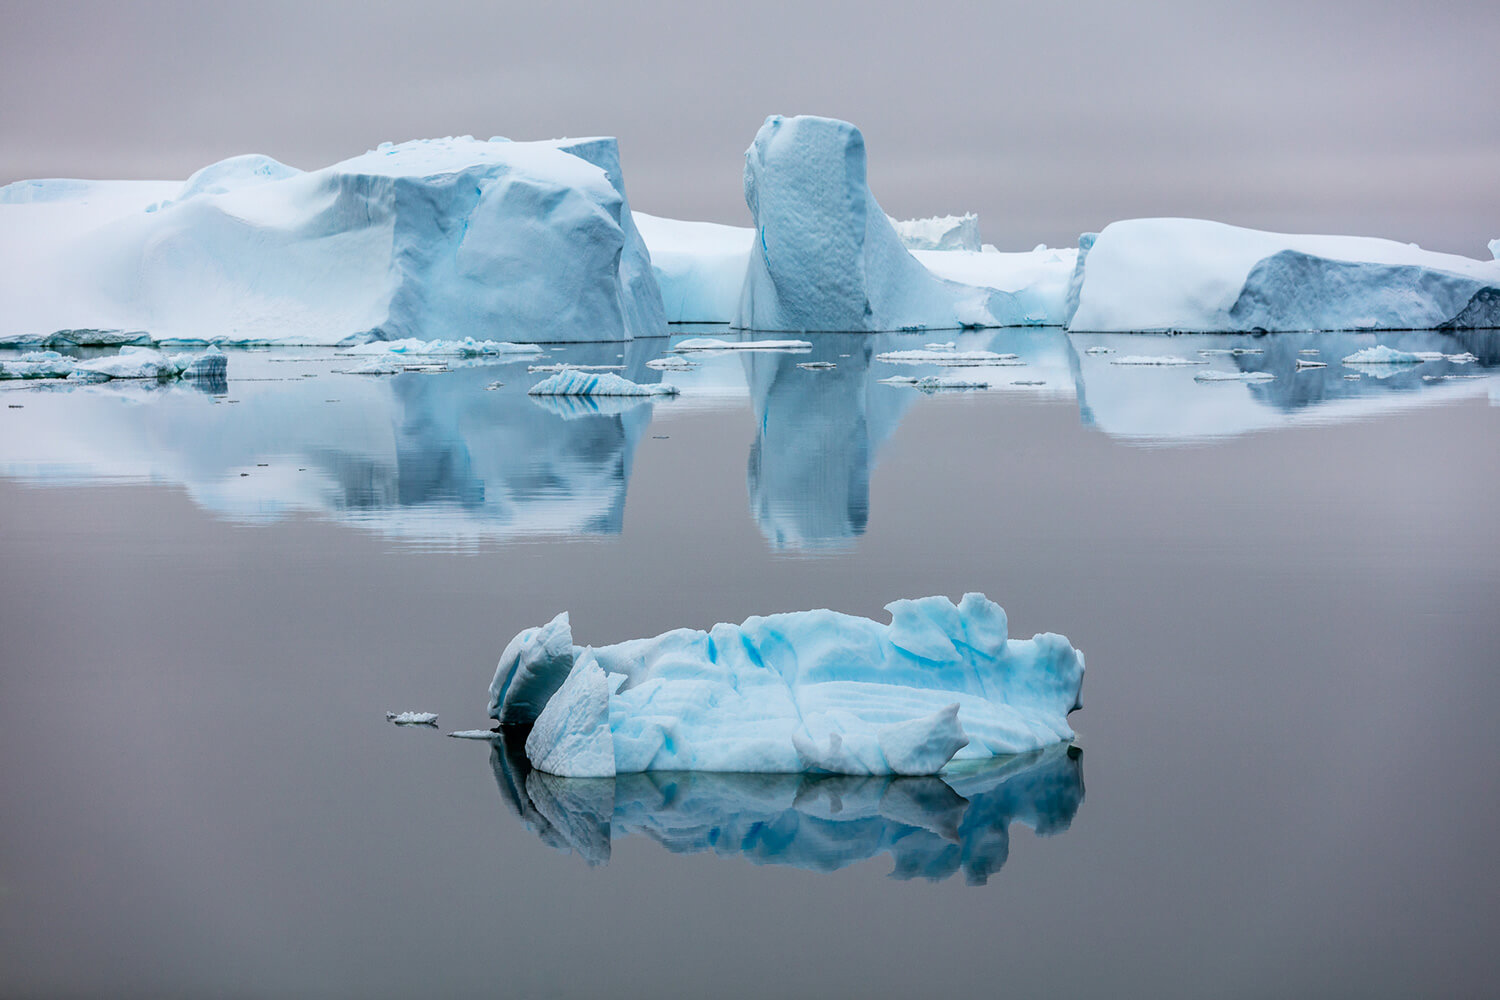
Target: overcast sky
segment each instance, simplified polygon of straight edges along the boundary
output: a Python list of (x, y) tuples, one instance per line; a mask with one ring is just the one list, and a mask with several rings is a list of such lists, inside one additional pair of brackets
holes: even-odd
[(609, 134), (620, 136), (627, 185), (635, 208), (664, 215), (742, 223), (741, 156), (766, 113), (814, 113), (850, 119), (866, 134), (872, 188), (888, 212), (901, 217), (977, 210), (985, 238), (1005, 248), (1072, 244), (1079, 233), (1127, 216), (1186, 215), (1283, 230), (1381, 235), (1480, 257), (1500, 229), (1500, 14), (1493, 3), (1265, 2), (1226, 9), (1208, 2), (920, 3), (715, 2), (547, 3), (5, 3), (0, 52), (0, 182), (39, 176), (177, 178), (226, 155), (257, 151), (312, 169), (391, 140), (450, 134), (523, 138)]

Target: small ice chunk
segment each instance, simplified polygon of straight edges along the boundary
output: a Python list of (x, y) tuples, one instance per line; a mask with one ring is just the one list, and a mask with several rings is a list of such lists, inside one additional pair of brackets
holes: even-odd
[(942, 376), (932, 375), (917, 379), (914, 385), (919, 391), (930, 392), (942, 390), (961, 389), (984, 389), (990, 387), (990, 383), (985, 380), (967, 378), (959, 376)]
[(911, 363), (932, 363), (952, 366), (956, 364), (997, 364), (1019, 359), (1017, 354), (1005, 354), (982, 350), (960, 352), (952, 350), (928, 350), (924, 349), (887, 352), (876, 355), (876, 360), (890, 364)]
[(931, 351), (953, 351), (956, 347), (956, 342), (951, 341), (940, 343), (928, 343), (924, 345), (924, 349)]
[(1357, 381), (1361, 379), (1361, 375), (1357, 373), (1347, 374), (1343, 375), (1343, 379), (1349, 381)]
[(1263, 349), (1251, 348), (1237, 348), (1217, 348), (1199, 349), (1197, 353), (1204, 356), (1217, 355), (1228, 355), (1232, 356), (1255, 355), (1263, 354)]
[(1041, 386), (1046, 384), (1045, 380), (1016, 380), (1009, 383), (1014, 386)]
[(1205, 365), (1210, 363), (1204, 360), (1195, 360), (1173, 355), (1132, 355), (1114, 359), (1111, 364), (1118, 365), (1141, 366), (1184, 366)]
[(551, 364), (529, 365), (527, 369), (528, 373), (554, 373), (566, 371), (617, 371), (625, 369), (626, 365), (598, 365), (576, 364), (563, 362)]
[(403, 726), (414, 725), (435, 726), (438, 719), (437, 713), (408, 711), (398, 713), (392, 712), (385, 713), (387, 720), (397, 725)]
[(1269, 372), (1257, 371), (1206, 371), (1195, 374), (1194, 379), (1199, 382), (1264, 382), (1274, 380), (1275, 375)]
[(1315, 356), (1321, 353), (1319, 349), (1302, 349), (1298, 351), (1298, 355), (1311, 356)]
[(136, 346), (121, 347), (118, 354), (78, 362), (73, 369), (72, 378), (83, 380), (131, 379), (169, 379), (180, 374), (180, 369), (177, 364), (155, 349)]
[(530, 355), (545, 353), (539, 345), (486, 340), (478, 341), (471, 337), (467, 337), (462, 340), (421, 340), (413, 337), (390, 341), (373, 341), (347, 348), (345, 353), (376, 356), (390, 354), (415, 355), (447, 355), (467, 357), (480, 356), (496, 356), (513, 354)]
[(1441, 360), (1446, 356), (1440, 352), (1408, 352), (1395, 349), (1385, 345), (1379, 345), (1358, 351), (1342, 358), (1343, 365), (1419, 364), (1430, 361)]
[(674, 395), (679, 392), (676, 386), (665, 384), (640, 384), (609, 373), (589, 373), (576, 370), (567, 370), (552, 375), (531, 387), (528, 394), (536, 396), (549, 395), (572, 396), (635, 396)]
[(1296, 362), (1296, 370), (1300, 371), (1324, 368), (1327, 368), (1327, 363), (1307, 360), (1299, 357)]
[(1113, 353), (1113, 349), (1108, 347), (1098, 346), (1093, 346), (1086, 349), (1086, 354), (1099, 355)]
[(815, 362), (805, 362), (796, 364), (798, 368), (806, 370), (825, 370), (832, 369), (836, 367), (835, 363), (821, 361)]
[(791, 351), (810, 350), (812, 346), (810, 342), (798, 340), (730, 341), (713, 338), (690, 338), (673, 346), (670, 350), (675, 353), (681, 353), (701, 351), (733, 351), (756, 350)]
[(502, 736), (501, 732), (497, 730), (462, 730), (448, 733), (449, 738), (479, 740), (489, 740)]
[(667, 357), (647, 361), (646, 366), (653, 369), (663, 371), (690, 371), (698, 367), (698, 363), (685, 358)]
[(1477, 355), (1467, 352), (1456, 354), (1443, 356), (1449, 362), (1455, 364), (1469, 364), (1477, 362)]

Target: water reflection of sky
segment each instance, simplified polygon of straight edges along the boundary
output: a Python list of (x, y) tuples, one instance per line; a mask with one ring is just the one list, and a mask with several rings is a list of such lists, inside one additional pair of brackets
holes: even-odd
[[(1467, 396), (1498, 398), (1489, 370), (1500, 362), (1500, 333), (1200, 335), (1107, 335), (1005, 330), (949, 334), (809, 335), (810, 351), (694, 353), (691, 371), (663, 371), (646, 365), (682, 338), (551, 347), (546, 361), (621, 366), (620, 374), (637, 382), (671, 382), (682, 394), (660, 401), (543, 399), (526, 395), (541, 373), (527, 373), (527, 360), (454, 361), (449, 372), (369, 376), (345, 374), (352, 360), (327, 349), (232, 352), (228, 382), (187, 385), (5, 383), (0, 473), (29, 482), (147, 481), (179, 484), (201, 505), (233, 521), (258, 522), (310, 511), (404, 538), (449, 545), (491, 538), (605, 536), (622, 532), (634, 454), (659, 412), (690, 422), (700, 412), (749, 412), (746, 475), (748, 511), (769, 546), (780, 551), (847, 549), (863, 534), (870, 514), (870, 479), (881, 450), (913, 407), (940, 405), (933, 394), (881, 381), (895, 375), (957, 374), (991, 382), (988, 391), (960, 393), (972, 406), (1042, 405), (1073, 401), (1084, 424), (1122, 442), (1161, 446), (1207, 441), (1312, 422), (1346, 421)], [(877, 355), (952, 338), (959, 348), (1019, 355), (1020, 364), (958, 368), (882, 362)], [(1470, 365), (1446, 360), (1399, 366), (1343, 366), (1339, 359), (1377, 342), (1405, 350), (1477, 355)], [(1198, 382), (1205, 371), (1266, 372), (1275, 377), (1263, 382)], [(1180, 366), (1123, 365), (1122, 357), (1176, 356), (1194, 363)]]

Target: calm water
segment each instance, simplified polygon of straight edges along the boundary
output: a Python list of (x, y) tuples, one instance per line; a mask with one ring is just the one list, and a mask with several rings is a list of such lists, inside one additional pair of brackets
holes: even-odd
[[(1496, 989), (1500, 759), (1490, 724), (1500, 706), (1500, 522), (1500, 336), (1124, 337), (1004, 332), (963, 335), (958, 346), (1019, 354), (1020, 365), (957, 371), (993, 381), (989, 392), (926, 394), (878, 380), (938, 369), (885, 364), (873, 356), (949, 336), (815, 336), (808, 354), (716, 355), (680, 375), (646, 367), (668, 341), (555, 348), (547, 360), (622, 365), (628, 378), (680, 384), (680, 398), (637, 405), (536, 403), (525, 361), (379, 378), (339, 374), (350, 361), (326, 350), (232, 353), (227, 385), (0, 387), (0, 788), (0, 957), (5, 995), (911, 996), (955, 990), (1072, 996), (1480, 996)], [(514, 746), (444, 739), (446, 730), (481, 727), (493, 663), (513, 633), (569, 609), (578, 642), (597, 643), (818, 605), (881, 618), (890, 599), (980, 589), (1007, 608), (1013, 635), (1059, 630), (1089, 655), (1076, 756), (1057, 750), (928, 780), (654, 775), (576, 783), (528, 772)], [(1338, 361), (1375, 342), (1480, 358), (1374, 371)], [(1272, 371), (1267, 383), (1197, 384), (1203, 369)], [(396, 729), (385, 711), (438, 711), (442, 729)], [(1175, 355), (1208, 365), (1145, 368), (1113, 362), (1135, 354)]]

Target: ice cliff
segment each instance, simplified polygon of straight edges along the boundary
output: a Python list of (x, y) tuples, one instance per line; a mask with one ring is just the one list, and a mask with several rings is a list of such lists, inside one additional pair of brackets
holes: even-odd
[(1010, 294), (938, 278), (911, 255), (867, 186), (865, 142), (858, 128), (844, 121), (808, 116), (770, 116), (764, 123), (745, 155), (744, 190), (756, 229), (734, 325), (744, 329), (797, 331), (868, 331), (1008, 325), (1025, 321), (1025, 312)]
[(1275, 234), (1193, 219), (1139, 219), (1112, 223), (1095, 237), (1081, 240), (1076, 277), (1076, 311), (1069, 311), (1070, 331), (1190, 331), (1195, 332), (1441, 329), (1500, 326), (1500, 261), (1481, 261), (1376, 238)]
[(516, 636), (500, 658), (490, 690), (489, 713), (503, 725), (532, 725), (525, 750), (533, 768), (565, 777), (595, 777), (654, 770), (689, 770), (790, 773), (812, 771), (852, 774), (937, 774), (949, 761), (1027, 752), (1073, 738), (1066, 716), (1079, 706), (1085, 660), (1062, 636), (1046, 633), (1027, 640), (1009, 640), (1005, 611), (979, 594), (966, 594), (957, 606), (943, 596), (892, 602), (890, 625), (822, 609), (750, 618), (740, 625), (720, 624), (707, 632), (687, 628), (598, 648), (574, 646), (568, 613)]
[(238, 157), (207, 168), (179, 186), (63, 181), (24, 182), (0, 190), (0, 252), (9, 264), (0, 278), (0, 343), (196, 342), (329, 344), (374, 339), (458, 339), (473, 335), (549, 341), (617, 340), (664, 333), (662, 308), (645, 245), (630, 218), (614, 139), (513, 142), (463, 137), (388, 145), (320, 170), (303, 172), (260, 156)]

